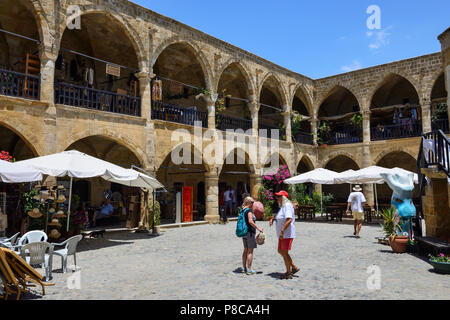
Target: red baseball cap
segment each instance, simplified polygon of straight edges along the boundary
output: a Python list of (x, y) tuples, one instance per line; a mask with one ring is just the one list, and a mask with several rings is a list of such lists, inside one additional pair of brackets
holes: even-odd
[(285, 191), (283, 190), (277, 193), (274, 194), (277, 196), (284, 196), (288, 198), (289, 198), (289, 194)]

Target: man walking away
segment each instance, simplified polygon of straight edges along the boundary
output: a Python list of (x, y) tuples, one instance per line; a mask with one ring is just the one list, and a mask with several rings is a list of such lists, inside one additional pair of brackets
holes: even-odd
[(363, 204), (367, 201), (363, 194), (360, 186), (356, 185), (353, 189), (353, 192), (349, 194), (347, 209), (347, 213), (350, 213), (350, 208), (351, 206), (351, 211), (353, 215), (354, 221), (354, 235), (356, 238), (360, 238), (359, 234), (361, 230), (364, 219), (364, 215)]
[(233, 192), (230, 186), (227, 186), (227, 189), (224, 194), (225, 209), (222, 218), (224, 223), (227, 223), (227, 217), (229, 209), (231, 211), (232, 211), (233, 205)]

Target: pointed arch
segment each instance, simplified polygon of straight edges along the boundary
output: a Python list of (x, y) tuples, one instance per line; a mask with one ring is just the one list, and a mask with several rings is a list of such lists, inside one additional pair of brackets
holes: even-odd
[(222, 76), (226, 69), (233, 65), (235, 65), (238, 69), (244, 78), (247, 85), (247, 87), (248, 95), (251, 96), (255, 94), (256, 88), (255, 90), (255, 85), (250, 75), (250, 73), (246, 67), (241, 61), (234, 58), (229, 58), (225, 63), (221, 65), (220, 69), (217, 72), (217, 76), (214, 82), (213, 92), (218, 92), (218, 89)]

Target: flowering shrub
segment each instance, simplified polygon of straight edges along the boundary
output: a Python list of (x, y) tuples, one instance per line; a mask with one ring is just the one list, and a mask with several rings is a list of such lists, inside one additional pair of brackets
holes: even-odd
[(8, 153), (10, 152), (5, 151), (1, 151), (0, 154), (0, 160), (9, 161), (7, 162), (12, 162), (12, 158), (14, 158)]
[(446, 263), (450, 263), (450, 256), (446, 256), (445, 254), (441, 253), (440, 255), (436, 257), (431, 255), (429, 257), (431, 261), (436, 262)]

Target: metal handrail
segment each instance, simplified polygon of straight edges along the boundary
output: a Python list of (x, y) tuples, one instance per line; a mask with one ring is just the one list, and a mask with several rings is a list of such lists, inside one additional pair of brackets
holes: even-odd
[(152, 101), (152, 108), (151, 113), (152, 119), (172, 122), (194, 126), (197, 121), (201, 121), (203, 129), (208, 127), (208, 113), (206, 112), (189, 109), (165, 103), (158, 101)]
[(40, 75), (30, 75), (10, 70), (0, 69), (0, 94), (3, 95), (9, 96), (26, 98), (36, 100), (40, 100)]
[(236, 130), (241, 129), (245, 132), (250, 129), (252, 129), (252, 121), (247, 119), (238, 118), (220, 114), (216, 114), (216, 128), (223, 131), (230, 129)]

